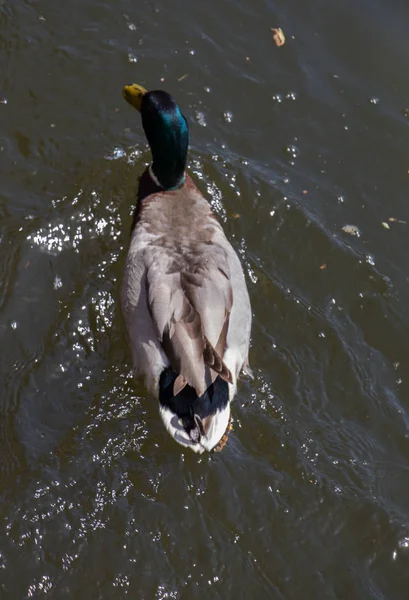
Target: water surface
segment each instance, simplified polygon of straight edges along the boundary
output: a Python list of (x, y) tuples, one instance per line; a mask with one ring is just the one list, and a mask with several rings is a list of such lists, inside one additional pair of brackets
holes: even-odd
[[(268, 598), (274, 600), (403, 599), (407, 596), (409, 548), (409, 340), (408, 134), (409, 94), (407, 39), (409, 7), (398, 0), (383, 5), (367, 1), (259, 2), (223, 0), (204, 3), (73, 0), (68, 4), (49, 0), (0, 2), (0, 174), (0, 416), (0, 586), (2, 598), (88, 598)], [(133, 81), (174, 94), (191, 127), (190, 173), (215, 210), (245, 267), (254, 315), (251, 358), (255, 382), (242, 381), (233, 409), (234, 432), (222, 453), (198, 457), (176, 445), (162, 428), (156, 405), (132, 379), (130, 358), (117, 304), (138, 178), (149, 158), (139, 116), (120, 98), (123, 84)], [(270, 27), (282, 26), (288, 40), (282, 49), (274, 45)]]

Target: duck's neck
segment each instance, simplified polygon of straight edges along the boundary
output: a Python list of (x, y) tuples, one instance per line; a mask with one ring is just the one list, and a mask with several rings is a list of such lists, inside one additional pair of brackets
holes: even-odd
[(185, 180), (185, 174), (186, 160), (176, 160), (170, 161), (169, 158), (165, 160), (159, 160), (152, 156), (153, 160), (148, 169), (149, 175), (153, 182), (163, 190), (176, 190), (184, 184)]
[(177, 106), (173, 110), (167, 112), (163, 110), (160, 114), (160, 119), (153, 122), (143, 115), (143, 125), (152, 153), (152, 163), (150, 167), (150, 173), (153, 180), (156, 183), (164, 190), (173, 190), (179, 188), (184, 183), (189, 139), (189, 134), (187, 122)]
[[(186, 176), (184, 170), (181, 176), (177, 173), (164, 174), (160, 167), (152, 162), (147, 169), (148, 174), (152, 182), (157, 189), (156, 191), (161, 190), (174, 190), (180, 188), (185, 182)], [(161, 183), (161, 179), (165, 182), (170, 182), (174, 184), (171, 186), (166, 186)], [(158, 173), (160, 175), (156, 175), (155, 168)]]
[(182, 186), (185, 180), (185, 172), (187, 157), (187, 144), (180, 147), (180, 139), (178, 144), (168, 144), (165, 142), (157, 147), (152, 149), (152, 162), (149, 168), (149, 173), (154, 183), (164, 190), (175, 190)]

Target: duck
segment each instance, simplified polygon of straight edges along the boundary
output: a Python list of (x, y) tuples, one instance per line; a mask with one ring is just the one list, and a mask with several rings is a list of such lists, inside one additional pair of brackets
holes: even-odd
[(152, 156), (151, 162), (140, 177), (121, 289), (121, 307), (132, 356), (133, 374), (138, 379), (142, 379), (149, 394), (158, 401), (160, 417), (166, 430), (177, 443), (200, 454), (216, 448), (229, 429), (231, 416), (230, 404), (236, 393), (239, 374), (244, 373), (252, 377), (249, 361), (249, 353), (252, 313), (244, 272), (238, 256), (225, 234), (209, 203), (199, 190), (186, 170), (189, 142), (189, 128), (187, 120), (173, 97), (164, 90), (147, 90), (138, 83), (123, 87), (124, 99), (140, 113), (143, 127)]

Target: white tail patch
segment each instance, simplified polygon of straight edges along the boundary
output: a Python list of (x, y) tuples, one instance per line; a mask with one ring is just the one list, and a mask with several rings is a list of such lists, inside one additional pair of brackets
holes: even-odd
[(225, 433), (229, 423), (230, 417), (230, 401), (226, 406), (201, 420), (205, 431), (205, 435), (200, 435), (197, 440), (191, 438), (184, 428), (178, 416), (167, 407), (160, 405), (159, 409), (160, 415), (166, 429), (176, 442), (183, 446), (191, 449), (195, 452), (200, 454), (204, 452), (213, 450), (218, 444)]

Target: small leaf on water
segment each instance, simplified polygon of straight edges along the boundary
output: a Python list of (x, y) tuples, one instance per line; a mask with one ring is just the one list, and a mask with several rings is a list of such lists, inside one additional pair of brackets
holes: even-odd
[(396, 218), (391, 217), (387, 220), (389, 220), (389, 222), (394, 222), (403, 224), (407, 224), (407, 222), (402, 220), (400, 220)]
[(273, 33), (273, 39), (277, 47), (278, 46), (279, 47), (285, 44), (285, 36), (281, 28), (270, 28)]
[(321, 265), (320, 266), (321, 271), (322, 270), (326, 269), (327, 265), (325, 263)]
[(382, 225), (384, 228), (389, 230), (390, 228), (391, 227), (387, 224), (389, 223), (383, 222), (382, 221)]

